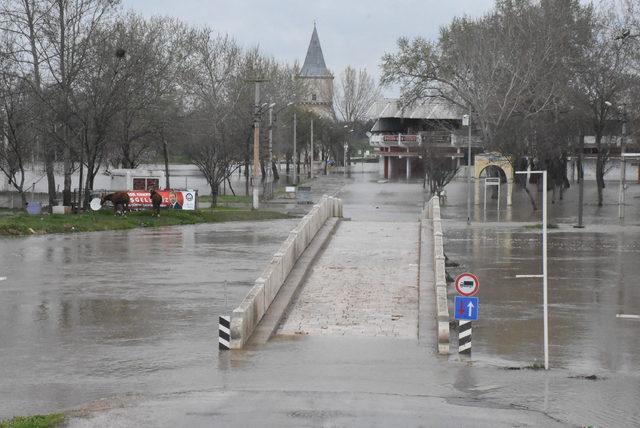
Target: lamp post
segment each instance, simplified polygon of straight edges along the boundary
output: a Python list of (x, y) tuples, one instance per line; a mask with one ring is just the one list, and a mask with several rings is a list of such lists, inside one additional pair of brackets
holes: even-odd
[(471, 200), (471, 126), (470, 122), (471, 112), (467, 115), (463, 115), (462, 125), (468, 127), (468, 138), (467, 175), (467, 224), (470, 225)]
[(267, 170), (267, 195), (270, 199), (273, 195), (273, 130), (273, 117), (275, 113), (276, 118), (279, 113), (293, 104), (293, 102), (286, 103), (286, 105), (279, 109), (274, 113), (272, 108), (276, 106), (276, 103), (271, 103), (269, 106), (269, 164)]
[(297, 186), (297, 129), (297, 113), (294, 109), (293, 118), (293, 184)]
[(620, 151), (621, 160), (620, 169), (619, 201), (619, 218), (624, 218), (625, 204), (626, 173), (625, 147), (626, 133), (626, 106), (624, 103), (622, 106), (622, 126), (621, 130)]
[[(626, 105), (624, 103), (617, 107), (620, 114), (622, 124), (621, 128), (620, 151), (620, 171), (619, 192), (618, 196), (619, 218), (624, 218), (625, 193), (626, 179), (625, 145), (626, 133)], [(605, 101), (604, 103), (607, 107), (611, 107), (614, 105), (609, 101)]]
[(346, 175), (347, 171), (347, 158), (348, 144), (345, 140), (344, 147), (344, 159), (343, 163), (344, 167), (343, 175), (347, 176)]
[(272, 169), (273, 157), (272, 143), (273, 139), (273, 107), (277, 104), (271, 103), (268, 108), (269, 112), (269, 131), (268, 135), (269, 141), (269, 159), (267, 168), (267, 181), (265, 189), (266, 197), (271, 198), (273, 190), (272, 188), (273, 180), (273, 173)]
[(310, 129), (310, 178), (313, 179), (314, 177), (314, 123), (313, 118), (311, 118)]

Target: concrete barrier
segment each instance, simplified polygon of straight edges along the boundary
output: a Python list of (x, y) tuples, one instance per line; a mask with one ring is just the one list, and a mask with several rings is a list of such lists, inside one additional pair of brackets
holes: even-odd
[(239, 306), (233, 310), (231, 318), (231, 334), (230, 349), (241, 349), (247, 341), (271, 304), (299, 258), (325, 223), (331, 217), (342, 217), (342, 200), (325, 195), (295, 227), (274, 255)]
[(427, 204), (423, 212), (421, 221), (431, 220), (432, 224), (434, 282), (437, 325), (437, 336), (438, 352), (441, 354), (448, 354), (450, 337), (449, 326), (449, 313), (448, 309), (446, 276), (443, 240), (442, 221), (440, 215), (440, 205), (438, 197), (433, 197)]

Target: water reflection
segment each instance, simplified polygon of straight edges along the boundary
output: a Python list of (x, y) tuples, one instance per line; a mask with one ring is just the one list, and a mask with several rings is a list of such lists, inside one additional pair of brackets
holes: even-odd
[[(148, 376), (163, 369), (180, 367), (181, 371), (208, 364), (217, 351), (217, 315), (228, 312), (237, 305), (272, 254), (286, 237), (297, 220), (282, 220), (252, 223), (234, 223), (154, 229), (45, 236), (0, 240), (0, 273), (8, 279), (0, 283), (0, 377), (0, 418), (13, 413), (32, 413), (43, 408), (59, 409), (148, 384)], [(32, 385), (39, 385), (39, 392), (33, 395)], [(98, 386), (88, 380), (100, 378)], [(125, 384), (112, 380), (127, 379)], [(167, 374), (158, 384), (165, 384)]]
[[(640, 366), (640, 344), (634, 339), (638, 324), (615, 318), (616, 313), (640, 314), (640, 288), (635, 286), (633, 278), (640, 276), (640, 218), (630, 216), (631, 212), (639, 213), (640, 199), (634, 198), (632, 206), (627, 207), (626, 227), (617, 226), (617, 205), (605, 199), (605, 207), (585, 206), (586, 230), (573, 229), (575, 206), (574, 192), (567, 192), (564, 200), (549, 206), (549, 222), (560, 224), (560, 230), (549, 230), (549, 297), (550, 353), (551, 365), (589, 370), (606, 369), (635, 373)], [(515, 279), (516, 274), (541, 274), (541, 229), (525, 227), (525, 222), (540, 223), (541, 211), (533, 211), (523, 192), (514, 192), (514, 206), (502, 209), (514, 222), (478, 222), (466, 226), (466, 196), (464, 183), (453, 183), (448, 192), (448, 202), (442, 211), (446, 227), (445, 251), (449, 257), (462, 264), (454, 273), (465, 270), (478, 274), (480, 281), (481, 319), (474, 327), (474, 357), (494, 361), (502, 361), (506, 364), (526, 364), (542, 360), (542, 279)], [(588, 187), (585, 193), (590, 194), (596, 190)], [(640, 193), (639, 186), (629, 192)], [(480, 214), (475, 206), (475, 219)]]

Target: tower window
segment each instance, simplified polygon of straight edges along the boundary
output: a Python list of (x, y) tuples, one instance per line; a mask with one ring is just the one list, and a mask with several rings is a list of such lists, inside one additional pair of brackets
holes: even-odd
[(317, 97), (315, 93), (313, 95), (312, 93), (311, 99), (312, 97), (312, 101), (316, 101), (317, 99)]

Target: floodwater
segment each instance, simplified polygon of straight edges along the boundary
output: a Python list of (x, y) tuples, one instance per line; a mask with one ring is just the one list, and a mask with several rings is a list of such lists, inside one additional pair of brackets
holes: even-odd
[(236, 306), (297, 220), (281, 220), (250, 223), (207, 224), (181, 227), (0, 239), (0, 276), (7, 277), (0, 285), (0, 419), (15, 414), (28, 414), (60, 410), (124, 391), (159, 390), (183, 380), (176, 372), (209, 365), (217, 352), (217, 317)]
[[(607, 189), (607, 205), (601, 209), (590, 203), (585, 210), (586, 229), (572, 229), (574, 188), (567, 193), (567, 200), (550, 206), (550, 221), (561, 225), (549, 235), (551, 371), (503, 370), (505, 366), (523, 366), (542, 359), (541, 289), (538, 280), (514, 280), (515, 273), (540, 273), (540, 230), (525, 228), (525, 223), (538, 221), (539, 212), (532, 212), (526, 194), (515, 192), (513, 209), (501, 208), (501, 223), (496, 222), (495, 201), (489, 201), (488, 223), (479, 219), (466, 226), (465, 183), (455, 182), (448, 187), (449, 200), (443, 211), (446, 255), (461, 264), (457, 271), (468, 270), (480, 275), (480, 321), (474, 324), (473, 361), (438, 358), (431, 347), (412, 339), (303, 337), (279, 338), (258, 349), (217, 353), (217, 316), (234, 308), (297, 220), (222, 224), (0, 240), (0, 290), (0, 417), (84, 408), (88, 414), (70, 421), (70, 426), (321, 426), (416, 426), (421, 424), (467, 426), (550, 426), (557, 425), (636, 426), (640, 423), (637, 331), (640, 321), (615, 317), (616, 313), (639, 314), (640, 298), (633, 278), (640, 274), (638, 188), (629, 188), (626, 224), (618, 222), (614, 185)], [(345, 215), (356, 221), (417, 221), (424, 198), (419, 182), (381, 182), (373, 165), (362, 171), (355, 170), (342, 191)], [(593, 201), (593, 188), (588, 188), (586, 201)], [(597, 374), (597, 382), (578, 377)]]
[[(577, 229), (577, 184), (568, 190), (563, 201), (552, 203), (549, 191), (549, 223), (559, 226), (548, 231), (548, 279), (550, 366), (595, 373), (609, 371), (637, 374), (640, 367), (640, 344), (637, 339), (640, 328), (640, 319), (618, 318), (617, 314), (640, 315), (640, 288), (637, 280), (640, 276), (640, 184), (630, 183), (624, 220), (618, 219), (617, 182), (608, 182), (605, 191), (605, 206), (597, 207), (595, 183), (587, 181), (585, 185), (585, 229)], [(474, 208), (472, 226), (467, 226), (466, 183), (454, 182), (448, 187), (448, 199), (443, 211), (446, 255), (461, 266), (448, 268), (452, 276), (463, 271), (475, 273), (480, 279), (480, 320), (473, 325), (473, 358), (503, 365), (525, 365), (543, 361), (542, 280), (538, 278), (515, 279), (516, 274), (542, 274), (541, 228), (526, 227), (526, 223), (541, 224), (541, 210), (534, 211), (524, 191), (515, 191), (513, 207), (506, 207), (506, 197), (501, 200), (499, 223), (496, 200), (488, 200), (486, 223), (481, 205)], [(541, 207), (540, 195), (530, 186)]]

